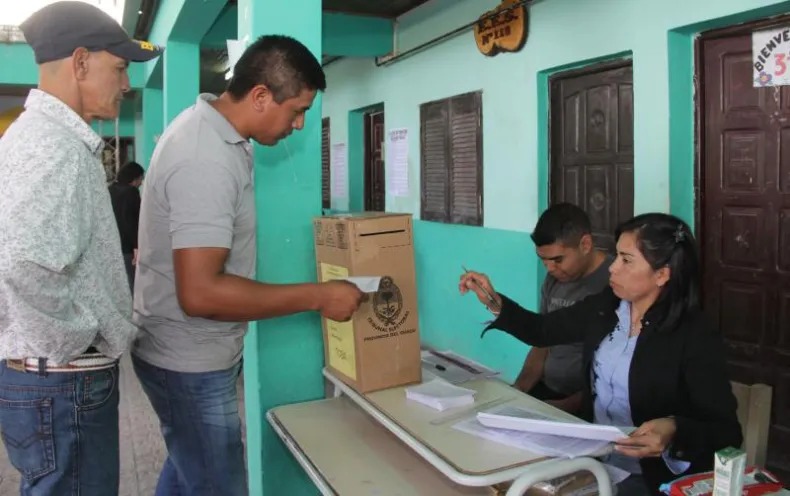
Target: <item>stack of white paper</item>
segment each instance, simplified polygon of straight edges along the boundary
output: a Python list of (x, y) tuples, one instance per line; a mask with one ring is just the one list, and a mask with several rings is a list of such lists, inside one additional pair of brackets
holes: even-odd
[(415, 401), (440, 411), (443, 411), (450, 408), (454, 408), (474, 403), (474, 395), (476, 391), (469, 389), (455, 386), (445, 381), (439, 379), (435, 379), (419, 385), (406, 388), (406, 398)]
[[(571, 458), (586, 456), (602, 456), (612, 452), (612, 442), (601, 438), (620, 439), (627, 435), (622, 429), (614, 433), (607, 429), (599, 430), (598, 427), (580, 420), (559, 420), (534, 411), (510, 405), (502, 405), (471, 416), (454, 425), (455, 429), (492, 441), (528, 451), (537, 455)], [(493, 419), (507, 417), (509, 421), (506, 425)], [(559, 430), (550, 424), (562, 424), (565, 429)], [(592, 431), (583, 431), (592, 427)]]
[(481, 412), (477, 414), (477, 420), (485, 426), (495, 428), (524, 431), (534, 433), (600, 441), (615, 442), (626, 437), (633, 431), (635, 427), (620, 427), (587, 423), (582, 421), (556, 420), (533, 411), (512, 407), (508, 407), (495, 412)]

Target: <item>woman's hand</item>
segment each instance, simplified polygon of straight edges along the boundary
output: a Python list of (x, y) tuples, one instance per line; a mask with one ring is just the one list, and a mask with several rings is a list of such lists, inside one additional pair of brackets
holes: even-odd
[(637, 458), (652, 457), (660, 457), (672, 442), (677, 429), (676, 421), (672, 418), (659, 418), (644, 423), (629, 436), (616, 442), (615, 449), (619, 453)]
[(501, 299), (494, 289), (489, 279), (485, 274), (470, 271), (461, 275), (459, 285), (459, 290), (461, 294), (465, 294), (470, 290), (478, 297), (479, 301), (491, 310), (496, 311), (501, 310), (502, 303)]

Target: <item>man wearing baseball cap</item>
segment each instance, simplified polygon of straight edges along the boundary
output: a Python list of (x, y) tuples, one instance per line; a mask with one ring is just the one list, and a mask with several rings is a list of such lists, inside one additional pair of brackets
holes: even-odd
[(100, 9), (80, 1), (61, 1), (40, 9), (20, 26), (39, 66), (39, 85), (29, 93), (24, 111), (0, 139), (0, 370), (0, 428), (9, 459), (21, 474), (21, 495), (117, 495), (119, 482), (118, 385), (118, 359), (138, 332), (131, 320), (131, 299), (121, 254), (119, 237), (99, 155), (104, 143), (89, 125), (93, 119), (115, 119), (124, 95), (130, 88), (127, 66), (130, 61), (147, 61), (163, 52), (152, 44), (131, 40), (120, 25)]

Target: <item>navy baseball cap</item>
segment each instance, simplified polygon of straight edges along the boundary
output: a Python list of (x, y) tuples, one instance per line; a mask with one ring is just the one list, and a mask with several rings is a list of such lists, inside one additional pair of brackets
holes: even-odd
[(164, 49), (148, 42), (131, 39), (123, 28), (109, 15), (97, 7), (80, 1), (59, 1), (44, 7), (34, 13), (19, 26), (34, 52), (36, 63), (41, 64), (70, 57), (76, 48), (83, 47), (90, 51), (105, 51), (131, 62), (144, 62), (161, 55)]

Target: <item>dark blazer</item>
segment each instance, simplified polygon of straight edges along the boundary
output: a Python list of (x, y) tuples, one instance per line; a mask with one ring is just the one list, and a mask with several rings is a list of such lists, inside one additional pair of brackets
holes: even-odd
[(132, 254), (134, 249), (138, 248), (138, 233), (141, 199), (139, 191), (137, 188), (131, 185), (114, 182), (109, 187), (112, 205), (118, 228), (121, 242), (122, 253), (127, 254)]
[[(629, 394), (632, 418), (636, 426), (653, 419), (675, 416), (677, 430), (669, 452), (672, 457), (691, 462), (689, 470), (682, 475), (712, 470), (715, 451), (728, 446), (740, 447), (742, 442), (741, 428), (736, 415), (737, 404), (728, 378), (723, 342), (700, 309), (687, 312), (673, 329), (662, 328), (660, 321), (664, 311), (655, 305), (644, 316), (642, 330), (637, 340), (629, 373)], [(582, 418), (593, 420), (593, 398), (591, 392), (591, 365), (594, 354), (603, 338), (614, 330), (618, 320), (616, 312), (621, 300), (608, 288), (598, 294), (591, 296), (573, 306), (546, 314), (539, 314), (529, 311), (502, 295), (503, 306), (500, 314), (483, 333), (492, 328), (504, 330), (523, 342), (540, 347), (583, 341), (583, 362), (585, 382)], [(640, 462), (645, 480), (654, 494), (659, 494), (659, 485), (679, 477), (670, 472), (661, 458), (645, 458)]]

